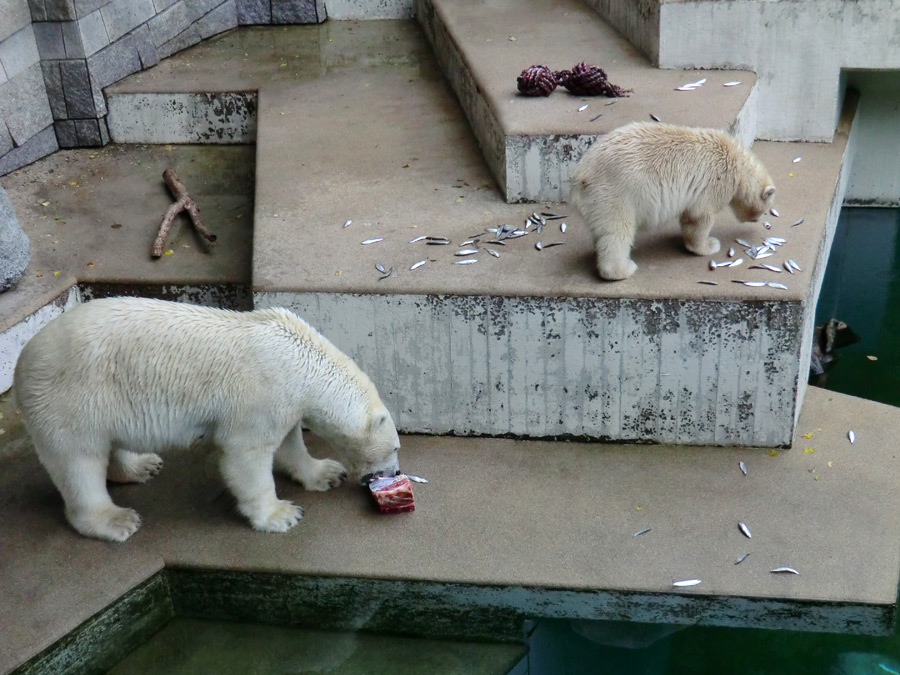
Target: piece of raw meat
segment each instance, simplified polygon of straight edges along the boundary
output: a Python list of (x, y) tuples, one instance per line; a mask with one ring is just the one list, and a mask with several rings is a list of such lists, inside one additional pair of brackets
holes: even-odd
[(401, 513), (415, 510), (415, 505), (411, 482), (407, 476), (402, 473), (392, 477), (377, 477), (369, 483), (369, 488), (375, 499), (381, 513)]

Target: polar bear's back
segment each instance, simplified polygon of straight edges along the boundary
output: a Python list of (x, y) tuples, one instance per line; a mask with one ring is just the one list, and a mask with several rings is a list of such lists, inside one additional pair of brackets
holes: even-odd
[(26, 419), (52, 420), (80, 429), (103, 428), (123, 442), (155, 448), (162, 444), (185, 445), (216, 427), (257, 416), (288, 425), (288, 416), (301, 407), (312, 387), (322, 387), (322, 377), (338, 380), (336, 387), (353, 381), (360, 392), (372, 385), (356, 367), (313, 328), (288, 311), (278, 309), (239, 312), (140, 298), (110, 298), (86, 303), (53, 320), (28, 342), (19, 358), (14, 379), (16, 394)]
[(606, 202), (635, 209), (634, 217), (640, 224), (650, 226), (676, 219), (684, 208), (699, 198), (712, 204), (703, 206), (714, 211), (726, 206), (735, 189), (734, 179), (739, 166), (748, 160), (747, 153), (733, 137), (721, 130), (684, 127), (665, 124), (636, 122), (611, 131), (590, 148), (572, 175), (572, 200), (577, 206), (586, 202)]

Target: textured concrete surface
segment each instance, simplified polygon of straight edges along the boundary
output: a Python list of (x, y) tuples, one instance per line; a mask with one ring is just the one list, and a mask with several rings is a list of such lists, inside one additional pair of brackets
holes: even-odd
[[(112, 487), (115, 502), (136, 508), (145, 519), (141, 530), (122, 546), (94, 541), (76, 535), (63, 520), (61, 500), (35, 458), (16, 414), (4, 403), (0, 514), (0, 615), (5, 628), (0, 648), (0, 672), (4, 672), (47, 646), (164, 565), (179, 568), (214, 569), (423, 583), (446, 602), (481, 612), (512, 608), (533, 616), (588, 618), (882, 634), (893, 628), (900, 563), (900, 492), (900, 459), (894, 441), (900, 418), (898, 409), (811, 388), (793, 448), (771, 457), (767, 450), (649, 447), (638, 453), (625, 446), (403, 436), (400, 466), (431, 481), (415, 485), (416, 512), (389, 517), (379, 515), (364, 490), (352, 484), (328, 493), (309, 493), (279, 478), (278, 493), (305, 506), (305, 517), (288, 535), (255, 534), (237, 513), (209, 452), (169, 453), (162, 473), (147, 485)], [(673, 581), (700, 578), (701, 585), (678, 590)], [(776, 575), (769, 569), (793, 566), (801, 575)], [(740, 533), (738, 522), (748, 525), (752, 540)], [(850, 428), (856, 432), (855, 445), (846, 438)], [(738, 566), (734, 561), (746, 552), (751, 555)]]

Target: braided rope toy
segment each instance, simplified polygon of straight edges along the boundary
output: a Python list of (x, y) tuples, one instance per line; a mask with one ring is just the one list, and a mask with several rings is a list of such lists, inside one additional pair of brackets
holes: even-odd
[(623, 88), (610, 82), (605, 72), (598, 67), (582, 62), (574, 66), (571, 70), (553, 71), (542, 65), (534, 65), (522, 71), (517, 80), (517, 86), (520, 93), (526, 96), (549, 96), (559, 84), (566, 88), (571, 94), (582, 96), (595, 96), (620, 97), (627, 96), (633, 90)]

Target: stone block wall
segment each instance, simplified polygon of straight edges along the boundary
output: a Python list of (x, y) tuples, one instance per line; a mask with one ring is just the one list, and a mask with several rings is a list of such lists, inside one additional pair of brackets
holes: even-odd
[(102, 89), (132, 73), (151, 67), (163, 58), (238, 25), (318, 23), (326, 19), (324, 0), (0, 0), (0, 176), (61, 148), (89, 147), (108, 144), (107, 107)]

